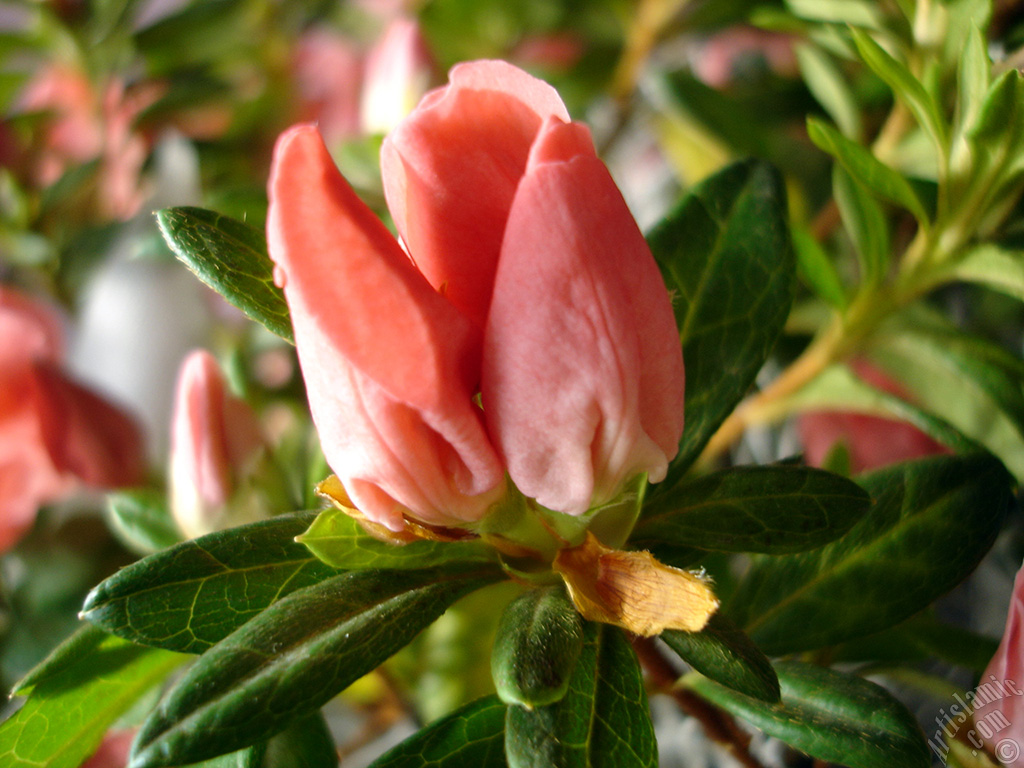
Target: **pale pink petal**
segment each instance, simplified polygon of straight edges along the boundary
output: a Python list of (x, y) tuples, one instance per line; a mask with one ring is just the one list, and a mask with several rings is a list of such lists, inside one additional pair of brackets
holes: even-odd
[(269, 189), (268, 242), (291, 312), (298, 352), (312, 412), (327, 460), (365, 514), (392, 528), (401, 528), (403, 508), (427, 523), (474, 519), (484, 513), (502, 479), (502, 468), (486, 434), (473, 399), (479, 375), (479, 337), (472, 325), (428, 285), (384, 226), (359, 199), (337, 171), (315, 127), (299, 125), (282, 135), (276, 148)]
[(551, 509), (578, 515), (613, 496), (630, 476), (647, 472), (654, 482), (664, 477), (668, 461), (675, 455), (683, 421), (683, 366), (678, 335), (666, 289), (643, 237), (603, 163), (596, 156), (585, 128), (552, 119), (545, 126), (513, 204), (499, 263), (485, 338), (482, 390), (486, 419), (518, 488)]
[(480, 328), (485, 324), (494, 274), (510, 206), (536, 136), (545, 119), (553, 115), (568, 121), (569, 115), (553, 87), (500, 60), (460, 63), (450, 71), (450, 84), (427, 95), (415, 111), (388, 136), (382, 149), (382, 172), (387, 201), (399, 231), (416, 264), (427, 280)]
[(365, 133), (387, 133), (396, 127), (413, 109), (428, 89), (434, 76), (434, 63), (417, 21), (407, 17), (399, 17), (392, 21), (380, 40), (369, 53), (366, 62), (366, 71), (361, 98), (361, 122)]
[[(985, 719), (995, 712), (999, 712), (1011, 728), (1003, 731), (995, 739), (1009, 739), (1018, 744), (1024, 742), (1024, 567), (1016, 575), (1004, 631), (999, 647), (981, 677), (972, 701), (976, 708), (973, 716), (975, 723)], [(1002, 763), (1010, 768), (1024, 768), (1024, 755), (1018, 749), (1012, 761)]]
[(92, 391), (73, 381), (51, 364), (40, 362), (32, 365), (32, 395), (40, 422), (42, 437), (56, 468), (63, 473), (69, 473), (90, 486), (105, 488), (128, 486), (142, 481), (145, 473), (145, 456), (141, 432), (137, 422), (121, 409)]
[(37, 359), (57, 362), (62, 358), (64, 350), (62, 323), (57, 312), (50, 306), (9, 287), (0, 286), (0, 370), (7, 370)]
[(196, 350), (188, 355), (182, 365), (178, 377), (172, 423), (170, 473), (173, 515), (186, 535), (193, 537), (216, 530), (220, 518), (249, 462), (264, 444), (255, 415), (245, 402), (231, 395), (216, 360), (206, 350)]

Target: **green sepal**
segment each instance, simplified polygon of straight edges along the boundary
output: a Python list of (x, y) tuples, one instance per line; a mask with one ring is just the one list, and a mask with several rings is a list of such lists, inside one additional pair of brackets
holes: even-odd
[(468, 765), (477, 768), (506, 768), (504, 749), (504, 727), (507, 706), (497, 697), (492, 695), (474, 701), (429, 725), (387, 752), (375, 761), (369, 768), (463, 768)]
[(510, 602), (500, 619), (491, 658), (491, 666), (495, 689), (503, 702), (529, 708), (552, 704), (562, 699), (568, 690), (570, 678), (583, 646), (583, 621), (562, 585), (532, 589)]
[(280, 731), (296, 719), (314, 711), (404, 646), (460, 597), (501, 577), (499, 570), (467, 571), (435, 570), (410, 571), (356, 571), (343, 574), (294, 592), (272, 605), (201, 656), (171, 690), (141, 728), (132, 749), (131, 768), (158, 768), (194, 762), (248, 746)]
[(487, 562), (496, 560), (496, 552), (482, 541), (448, 542), (418, 541), (403, 545), (389, 544), (370, 536), (357, 521), (340, 509), (328, 508), (319, 513), (308, 529), (297, 537), (296, 541), (308, 548), (319, 560), (335, 568), (349, 570), (372, 569), (407, 569), (432, 567), (451, 562)]
[(927, 768), (930, 764), (930, 754), (919, 726), (907, 708), (881, 687), (864, 679), (796, 661), (781, 661), (775, 665), (782, 691), (782, 703), (771, 704), (744, 695), (697, 675), (686, 679), (687, 686), (712, 703), (814, 758), (854, 768)]
[[(671, 467), (669, 480), (682, 475), (731, 411), (746, 394), (780, 334), (791, 306), (796, 281), (795, 265), (787, 228), (788, 216), (783, 182), (778, 172), (765, 163), (745, 162), (731, 165), (698, 185), (647, 237), (670, 290), (686, 363), (685, 427), (678, 454)], [(660, 493), (658, 484), (649, 493)]]
[(780, 688), (777, 676), (769, 660), (737, 626), (723, 615), (717, 613), (712, 615), (704, 629), (695, 633), (673, 630), (665, 630), (660, 637), (669, 647), (694, 669), (709, 678), (735, 691), (769, 703), (779, 702)]
[(818, 550), (792, 555), (758, 557), (724, 609), (768, 655), (778, 655), (829, 646), (886, 629), (920, 611), (967, 576), (991, 547), (1012, 499), (1013, 480), (999, 461), (985, 452), (961, 456), (939, 456), (896, 465), (861, 477), (860, 482), (876, 501), (869, 513), (842, 538)]
[(507, 709), (505, 737), (506, 757), (510, 768), (654, 768), (657, 764), (657, 747), (649, 714), (646, 694), (638, 661), (623, 633), (619, 629), (607, 625), (584, 622), (584, 645), (571, 679), (568, 693), (557, 703), (530, 709), (512, 704)]
[(82, 610), (82, 617), (110, 632), (134, 642), (187, 653), (203, 653), (255, 615), (290, 592), (337, 575), (339, 571), (321, 562), (305, 547), (295, 542), (295, 537), (307, 529), (316, 512), (301, 512), (222, 531), (187, 541), (131, 564), (99, 584), (89, 593)]
[(669, 557), (674, 550), (694, 548), (730, 552), (792, 553), (820, 547), (846, 533), (868, 510), (871, 500), (867, 492), (851, 480), (819, 469), (792, 465), (766, 465), (733, 468), (682, 481), (669, 491), (665, 491), (646, 506), (629, 545)]
[(201, 280), (248, 316), (287, 341), (294, 343), (289, 311), (283, 291), (274, 284), (273, 263), (268, 256), (264, 232), (242, 222), (212, 211), (191, 207), (162, 209), (156, 215), (159, 227), (171, 249)]

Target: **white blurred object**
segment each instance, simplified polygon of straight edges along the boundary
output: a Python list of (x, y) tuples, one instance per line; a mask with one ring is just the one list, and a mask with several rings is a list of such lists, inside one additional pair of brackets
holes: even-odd
[(207, 343), (211, 326), (209, 291), (183, 266), (177, 262), (133, 259), (140, 239), (152, 237), (156, 226), (151, 211), (173, 205), (194, 204), (199, 201), (198, 162), (192, 145), (180, 136), (168, 135), (155, 149), (156, 185), (148, 210), (128, 225), (103, 266), (99, 267), (82, 293), (77, 333), (72, 342), (68, 363), (78, 378), (119, 400), (139, 417), (145, 428), (150, 461), (163, 462), (167, 457), (174, 386), (179, 363), (189, 350)]

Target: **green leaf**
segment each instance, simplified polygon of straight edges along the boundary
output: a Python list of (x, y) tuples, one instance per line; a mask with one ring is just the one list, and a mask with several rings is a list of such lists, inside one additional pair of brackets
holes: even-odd
[(476, 768), (506, 768), (504, 750), (504, 725), (507, 707), (495, 696), (489, 696), (473, 702), (424, 728), (376, 760), (369, 768), (462, 768), (469, 766)]
[(923, 734), (910, 712), (884, 689), (868, 681), (831, 670), (795, 661), (781, 661), (775, 665), (782, 691), (782, 703), (773, 705), (738, 693), (699, 676), (687, 680), (688, 685), (702, 697), (769, 734), (817, 759), (854, 768), (927, 768), (930, 764), (930, 756)]
[(909, 210), (923, 227), (928, 224), (928, 216), (917, 194), (904, 176), (880, 161), (867, 149), (847, 138), (823, 122), (810, 116), (807, 121), (808, 136), (820, 149), (833, 156), (859, 184), (876, 195)]
[(848, 82), (848, 78), (822, 49), (809, 43), (800, 43), (794, 48), (803, 81), (814, 97), (824, 108), (846, 137), (855, 141), (862, 137), (862, 128), (859, 106)]
[(309, 526), (315, 513), (305, 512), (214, 533), (166, 549), (124, 568), (94, 588), (85, 601), (82, 616), (110, 632), (138, 643), (189, 653), (203, 653), (254, 616), (290, 592), (338, 575), (338, 571), (320, 562), (308, 549), (293, 540)]
[(989, 59), (985, 37), (980, 28), (972, 24), (967, 32), (966, 46), (958, 61), (957, 84), (957, 106), (956, 135), (962, 137), (975, 126), (982, 109), (983, 100), (990, 88), (990, 77), (991, 63)]
[(372, 537), (350, 516), (335, 507), (321, 511), (307, 531), (298, 536), (296, 541), (304, 545), (319, 559), (332, 567), (353, 570), (373, 568), (403, 569), (431, 567), (454, 561), (485, 562), (494, 560), (495, 550), (478, 540), (462, 542), (442, 542), (420, 541), (400, 546), (386, 543)]
[(717, 613), (712, 615), (704, 629), (695, 633), (673, 630), (667, 630), (660, 635), (661, 639), (691, 667), (705, 676), (729, 688), (751, 697), (771, 703), (779, 701), (780, 693), (779, 681), (769, 660), (738, 627), (725, 617)]
[(95, 652), (110, 636), (103, 630), (89, 624), (84, 624), (33, 668), (15, 685), (11, 692), (11, 696), (29, 696), (37, 684), (73, 666), (82, 659)]
[(831, 306), (840, 309), (846, 309), (848, 301), (842, 281), (831, 257), (814, 237), (805, 228), (793, 228), (792, 238), (799, 274), (811, 290)]
[(513, 768), (654, 768), (657, 764), (657, 749), (640, 668), (635, 655), (621, 631), (611, 626), (587, 622), (584, 626), (584, 646), (573, 673), (568, 694), (558, 703), (529, 710), (514, 704), (507, 709), (505, 746), (508, 765)]
[(853, 28), (850, 31), (859, 55), (869, 68), (891, 88), (897, 99), (901, 100), (910, 110), (923, 130), (930, 136), (940, 157), (947, 156), (947, 141), (946, 126), (938, 105), (922, 84), (907, 68), (904, 64), (896, 59), (884, 49), (864, 30)]
[(971, 249), (961, 258), (949, 263), (945, 278), (981, 284), (1024, 302), (1024, 253), (1020, 250), (1010, 250), (993, 243), (981, 243)]
[(786, 0), (786, 5), (799, 17), (821, 22), (877, 28), (881, 28), (885, 21), (876, 3), (863, 0)]
[(583, 639), (583, 621), (562, 585), (530, 590), (512, 601), (506, 608), (500, 620), (491, 658), (492, 675), (497, 692), (502, 701), (531, 708), (555, 703), (566, 695), (573, 670), (582, 649)]
[(152, 768), (190, 763), (242, 748), (283, 729), (292, 721), (319, 708), (362, 675), (368, 673), (409, 642), (460, 597), (500, 577), (498, 570), (469, 572), (422, 570), (418, 571), (359, 571), (346, 573), (294, 592), (271, 606), (201, 656), (162, 701), (141, 728), (133, 746), (132, 768)]
[(819, 469), (789, 465), (767, 465), (732, 468), (681, 482), (646, 506), (630, 540), (631, 547), (651, 550), (657, 557), (661, 551), (682, 547), (734, 552), (790, 553), (820, 547), (847, 532), (868, 511), (871, 501), (867, 493), (851, 480)]
[(890, 242), (887, 220), (878, 201), (839, 164), (833, 167), (833, 192), (844, 226), (852, 240), (860, 268), (862, 288), (875, 286), (882, 281), (888, 269)]
[(764, 163), (748, 162), (731, 165), (694, 189), (669, 216), (650, 233), (648, 240), (674, 298), (674, 307), (684, 351), (687, 378), (685, 429), (671, 475), (678, 476), (695, 460), (716, 429), (746, 393), (781, 332), (790, 307), (795, 286), (795, 266), (789, 242), (784, 187), (778, 173)]
[(266, 746), (262, 768), (337, 768), (339, 761), (336, 745), (323, 715), (317, 712), (294, 722), (286, 729), (271, 739)]
[(109, 726), (133, 705), (138, 698), (161, 681), (185, 659), (180, 655), (130, 644), (118, 638), (109, 636), (100, 637), (96, 632), (87, 630), (76, 635), (19, 685), (19, 692), (30, 692), (30, 700), (0, 726), (0, 763), (7, 768), (76, 768), (96, 750)]
[(113, 492), (108, 494), (106, 508), (108, 525), (120, 541), (133, 552), (144, 555), (156, 552), (179, 543), (182, 539), (182, 535), (168, 509), (165, 493), (149, 489), (139, 489)]
[(241, 222), (211, 211), (190, 207), (163, 209), (155, 214), (159, 227), (171, 249), (200, 279), (251, 318), (282, 338), (294, 343), (289, 312), (282, 290), (274, 284), (273, 264), (267, 253), (265, 237), (261, 231)]
[(920, 613), (895, 626), (877, 633), (841, 644), (832, 649), (830, 657), (833, 663), (846, 662), (900, 663), (905, 662), (921, 662), (938, 659), (966, 668), (980, 676), (995, 653), (999, 643), (998, 639), (981, 636), (963, 628), (941, 622), (928, 613)]
[(996, 454), (1017, 477), (1024, 477), (1024, 361), (986, 338), (965, 333), (936, 314), (922, 310), (893, 319), (870, 338), (867, 354), (907, 388), (917, 402)]
[(1011, 499), (1012, 480), (998, 460), (985, 453), (960, 456), (940, 456), (897, 465), (861, 477), (861, 483), (876, 501), (869, 513), (842, 538), (814, 552), (756, 559), (733, 596), (726, 611), (768, 655), (779, 655), (828, 646), (885, 629), (917, 613), (968, 575), (992, 545)]

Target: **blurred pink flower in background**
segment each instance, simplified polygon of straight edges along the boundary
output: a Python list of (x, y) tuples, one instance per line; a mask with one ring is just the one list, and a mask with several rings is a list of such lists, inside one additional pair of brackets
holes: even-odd
[(82, 764), (81, 768), (123, 768), (128, 764), (132, 742), (135, 736), (135, 730), (122, 730), (118, 731), (110, 731), (104, 738), (97, 750), (86, 762)]
[(435, 65), (416, 20), (402, 16), (392, 20), (367, 54), (356, 41), (337, 32), (322, 28), (309, 31), (299, 41), (294, 60), (294, 72), (300, 100), (299, 120), (316, 122), (327, 144), (332, 146), (338, 142), (362, 135), (388, 132), (409, 113), (435, 80)]
[(170, 470), (171, 504), (174, 518), (187, 537), (192, 538), (220, 529), (225, 511), (239, 484), (239, 480), (249, 470), (264, 444), (258, 421), (248, 404), (231, 394), (216, 360), (206, 350), (195, 350), (183, 361), (178, 378), (172, 424)]
[(30, 528), (39, 506), (66, 496), (82, 485), (101, 488), (129, 485), (140, 481), (145, 470), (141, 437), (135, 422), (111, 403), (67, 377), (60, 368), (64, 350), (60, 319), (52, 309), (10, 288), (0, 286), (0, 551), (8, 549)]
[(435, 66), (417, 21), (411, 18), (399, 17), (392, 22), (367, 57), (361, 100), (361, 127), (365, 133), (387, 133), (409, 114), (433, 83)]
[[(850, 468), (854, 474), (900, 462), (935, 454), (948, 453), (948, 449), (909, 423), (883, 417), (852, 412), (832, 411), (818, 411), (801, 414), (798, 421), (798, 429), (808, 465), (821, 466), (832, 449), (840, 443), (849, 450)], [(908, 394), (898, 383), (873, 364), (861, 359), (850, 362), (850, 368), (859, 378), (878, 389), (908, 400)]]
[(481, 61), (455, 66), (449, 85), (428, 94), (409, 118), (384, 140), (382, 167), (386, 198), (408, 254), (340, 176), (314, 126), (297, 126), (279, 138), (269, 188), (268, 243), (289, 304), (310, 405), (326, 457), (356, 507), (370, 519), (401, 532), (405, 516), (441, 526), (478, 520), (503, 492), (505, 471), (520, 490), (552, 509), (577, 515), (617, 495), (624, 481), (642, 472), (660, 481), (677, 449), (683, 421), (683, 363), (669, 295), (643, 238), (583, 125), (572, 122), (554, 88), (503, 62)]
[(357, 135), (360, 129), (360, 105), (363, 70), (363, 59), (358, 46), (355, 42), (333, 31), (319, 28), (308, 31), (299, 39), (294, 56), (293, 67), (300, 105), (299, 120), (317, 121), (326, 140), (331, 143)]
[(728, 28), (711, 37), (694, 51), (694, 70), (697, 77), (711, 87), (724, 88), (744, 78), (745, 63), (749, 67), (748, 60), (754, 57), (763, 60), (765, 68), (779, 75), (790, 77), (797, 75), (798, 69), (794, 46), (794, 38), (790, 35), (777, 33), (751, 27), (736, 26)]
[[(1004, 632), (998, 649), (981, 676), (976, 697), (982, 693), (987, 683), (989, 690), (1009, 693), (1004, 696), (996, 695), (977, 708), (973, 716), (976, 721), (985, 718), (998, 710), (1010, 725), (1011, 730), (1001, 731), (997, 739), (1013, 739), (1018, 745), (1024, 742), (1024, 695), (1017, 695), (1016, 691), (1024, 691), (1024, 566), (1015, 576)], [(1024, 768), (1024, 754), (1018, 749), (1014, 760), (1001, 763), (1011, 768)]]
[(133, 127), (139, 114), (158, 99), (164, 89), (158, 84), (148, 83), (139, 88), (127, 89), (122, 81), (113, 80), (102, 86), (95, 86), (83, 71), (65, 64), (51, 64), (40, 69), (22, 92), (19, 109), (25, 113), (38, 112), (47, 114), (38, 136), (34, 172), (37, 182), (44, 187), (56, 182), (70, 167), (95, 160), (100, 162), (98, 203), (102, 214), (121, 220), (129, 218), (137, 212), (145, 196), (141, 180), (141, 171), (149, 150), (149, 141)]

